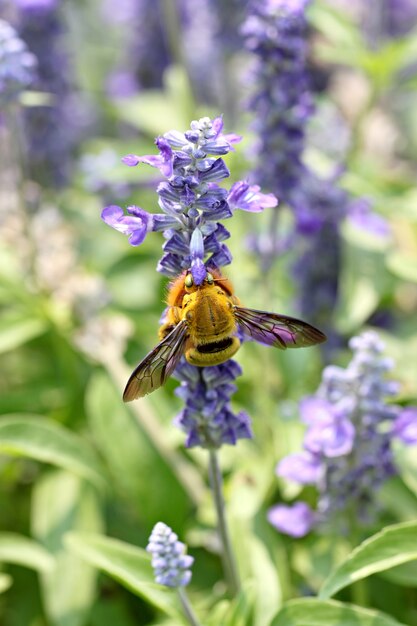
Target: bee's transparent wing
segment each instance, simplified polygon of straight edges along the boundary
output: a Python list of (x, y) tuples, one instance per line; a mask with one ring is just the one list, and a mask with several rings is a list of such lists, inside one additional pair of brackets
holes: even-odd
[(173, 372), (181, 357), (184, 351), (184, 346), (187, 336), (187, 326), (185, 321), (181, 321), (138, 365), (131, 375), (124, 390), (123, 399), (126, 402), (142, 397), (163, 385)]
[(279, 314), (272, 313), (235, 306), (234, 308), (235, 318), (245, 336), (265, 344), (283, 349), (290, 348), (306, 347), (324, 342), (327, 338), (322, 332), (309, 324), (301, 320)]

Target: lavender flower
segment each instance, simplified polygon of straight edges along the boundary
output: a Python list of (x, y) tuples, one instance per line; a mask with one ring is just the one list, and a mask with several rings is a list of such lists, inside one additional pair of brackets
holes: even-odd
[[(127, 212), (134, 217), (125, 216), (121, 207), (106, 207), (102, 213), (102, 219), (109, 225), (129, 235), (131, 245), (139, 245), (149, 231), (163, 231), (166, 241), (163, 247), (164, 253), (157, 270), (170, 277), (175, 277), (185, 269), (190, 268), (197, 286), (202, 283), (206, 275), (206, 266), (217, 267), (231, 263), (231, 253), (223, 242), (231, 235), (218, 221), (232, 217), (234, 209), (257, 212), (278, 202), (271, 194), (260, 194), (258, 186), (250, 187), (242, 182), (234, 185), (229, 193), (217, 183), (229, 176), (229, 171), (220, 155), (227, 154), (241, 137), (222, 134), (223, 123), (220, 117), (212, 121), (207, 117), (191, 123), (191, 130), (184, 132), (171, 131), (156, 139), (159, 155), (128, 155), (121, 160), (131, 168), (143, 162), (158, 169), (169, 180), (158, 185), (159, 204), (164, 213), (151, 215), (139, 207), (128, 207)], [(236, 193), (236, 185), (244, 185), (245, 193)], [(208, 253), (208, 258), (203, 262)]]
[(36, 58), (28, 49), (25, 43), (19, 37), (14, 28), (6, 21), (0, 19), (0, 103), (3, 104), (16, 100), (20, 93), (30, 85), (34, 80), (37, 63)]
[[(151, 214), (136, 206), (129, 206), (126, 214), (120, 206), (110, 205), (103, 210), (102, 218), (106, 223), (129, 237), (130, 244), (134, 246), (141, 244), (149, 232), (162, 231), (164, 236), (163, 255), (157, 267), (158, 271), (169, 277), (176, 277), (184, 271), (191, 271), (195, 285), (201, 285), (207, 276), (207, 268), (218, 268), (231, 263), (231, 254), (224, 242), (231, 234), (219, 221), (231, 217), (236, 209), (257, 212), (277, 204), (276, 198), (271, 194), (262, 194), (257, 185), (251, 186), (243, 180), (234, 184), (229, 192), (218, 183), (229, 176), (229, 170), (221, 157), (229, 152), (241, 138), (232, 134), (224, 134), (222, 117), (211, 120), (205, 117), (193, 122), (187, 132), (170, 131), (155, 140), (160, 154), (140, 156), (131, 154), (123, 158), (123, 162), (131, 168), (143, 163), (158, 169), (167, 180), (158, 185), (159, 205), (163, 213)], [(234, 380), (241, 373), (238, 365), (231, 360), (216, 366), (194, 367), (183, 358), (176, 370), (176, 376), (182, 383), (176, 393), (184, 400), (185, 407), (175, 419), (175, 423), (187, 433), (186, 446), (199, 446), (214, 449), (220, 447), (222, 443), (235, 444), (238, 439), (251, 437), (249, 417), (243, 411), (235, 415), (230, 406), (230, 399), (235, 390)]]
[(182, 542), (178, 541), (178, 537), (168, 526), (159, 521), (154, 527), (149, 539), (148, 545), (146, 549), (152, 556), (152, 565), (154, 570), (155, 580), (158, 584), (174, 588), (183, 587), (189, 584), (192, 576), (190, 568), (194, 561), (194, 558), (185, 554), (186, 546)]
[(384, 346), (375, 332), (369, 331), (351, 339), (350, 346), (354, 353), (353, 357), (347, 368), (328, 366), (324, 371), (321, 385), (315, 395), (304, 400), (300, 406), (301, 418), (307, 425), (304, 441), (304, 452), (286, 457), (277, 465), (277, 474), (301, 484), (314, 484), (318, 491), (318, 505), (315, 514), (302, 501), (291, 507), (280, 505), (271, 509), (268, 519), (279, 530), (293, 536), (300, 536), (307, 533), (313, 525), (332, 524), (333, 529), (345, 522), (352, 507), (360, 523), (371, 522), (375, 515), (375, 494), (385, 481), (396, 472), (391, 445), (393, 438), (398, 437), (405, 445), (417, 444), (417, 409), (413, 407), (402, 408), (386, 401), (398, 392), (398, 383), (384, 376), (393, 366), (391, 360), (383, 356)]

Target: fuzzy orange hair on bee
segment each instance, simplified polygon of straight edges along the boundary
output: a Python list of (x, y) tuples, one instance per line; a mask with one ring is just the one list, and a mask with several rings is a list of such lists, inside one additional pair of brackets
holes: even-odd
[(195, 284), (191, 272), (184, 272), (170, 284), (167, 300), (168, 306), (164, 322), (159, 331), (160, 342), (138, 365), (130, 376), (123, 394), (123, 401), (128, 402), (144, 396), (162, 386), (171, 375), (183, 355), (190, 364), (200, 367), (219, 365), (232, 357), (240, 347), (239, 331), (246, 337), (267, 345), (282, 349), (306, 347), (321, 343), (326, 340), (325, 335), (319, 330), (305, 322), (288, 316), (243, 307), (234, 292), (231, 282), (221, 274), (219, 270), (212, 269), (207, 272), (206, 277), (200, 286)]

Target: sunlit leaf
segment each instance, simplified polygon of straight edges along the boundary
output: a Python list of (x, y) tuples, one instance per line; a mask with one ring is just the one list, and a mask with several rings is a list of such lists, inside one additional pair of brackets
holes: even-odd
[(144, 550), (124, 542), (106, 537), (101, 535), (70, 533), (66, 539), (68, 547), (93, 566), (103, 571), (137, 595), (142, 597), (165, 613), (181, 620), (182, 616), (181, 609), (175, 592), (160, 586), (154, 581), (150, 555)]
[(53, 421), (38, 415), (23, 414), (5, 416), (0, 419), (0, 453), (26, 457), (55, 465), (73, 472), (82, 476), (100, 487), (104, 487), (104, 480), (101, 466), (95, 454), (84, 439)]
[(86, 407), (90, 428), (101, 453), (106, 461), (117, 492), (129, 500), (133, 509), (151, 524), (157, 519), (162, 519), (171, 526), (182, 522), (189, 511), (189, 502), (183, 487), (179, 482), (164, 457), (141, 427), (126, 405), (121, 401), (121, 391), (116, 389), (106, 374), (100, 372), (93, 376), (88, 389)]
[(319, 594), (321, 598), (329, 598), (340, 590), (354, 582), (376, 573), (417, 558), (417, 522), (408, 522), (389, 526), (360, 544), (336, 569), (324, 582)]
[(0, 593), (2, 593), (8, 589), (13, 584), (13, 580), (12, 577), (7, 574), (1, 573), (0, 574)]
[(45, 332), (47, 323), (42, 320), (34, 318), (24, 318), (20, 317), (6, 317), (0, 320), (0, 354), (17, 348)]
[(62, 470), (55, 470), (48, 473), (36, 482), (32, 499), (32, 527), (34, 536), (54, 555), (55, 567), (42, 575), (41, 579), (45, 610), (53, 626), (83, 626), (95, 599), (96, 571), (76, 554), (67, 551), (62, 541), (63, 536), (70, 530), (98, 532), (103, 529), (100, 507), (96, 490), (87, 482), (75, 475)]
[(35, 541), (19, 534), (10, 532), (2, 532), (0, 535), (0, 562), (7, 562), (22, 565), (41, 572), (50, 571), (54, 566), (54, 559), (51, 553), (41, 545)]
[(380, 612), (353, 605), (338, 602), (330, 600), (326, 601), (310, 598), (303, 598), (305, 599), (294, 600), (287, 603), (273, 620), (270, 626), (388, 626), (404, 626), (404, 625), (387, 615)]

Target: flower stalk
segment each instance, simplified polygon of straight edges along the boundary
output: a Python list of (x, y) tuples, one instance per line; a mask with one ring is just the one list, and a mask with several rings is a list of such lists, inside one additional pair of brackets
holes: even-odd
[(218, 461), (218, 457), (216, 449), (209, 449), (209, 474), (212, 493), (217, 515), (217, 528), (222, 547), (221, 555), (225, 576), (231, 593), (234, 597), (240, 590), (240, 582), (231, 542), (225, 514), (225, 504), (223, 496), (223, 484), (222, 477)]
[(201, 626), (199, 622), (194, 613), (185, 590), (182, 586), (178, 588), (178, 593), (182, 606), (185, 615), (187, 619), (191, 626)]

